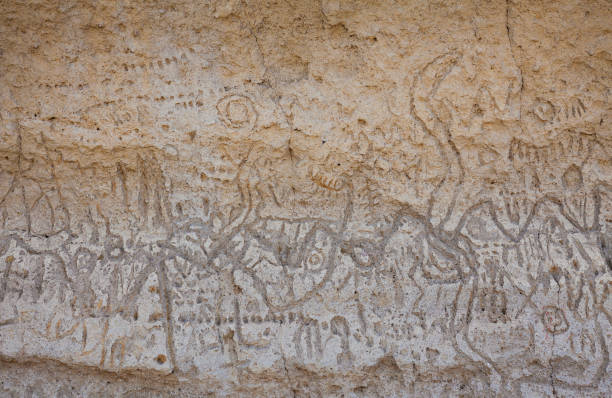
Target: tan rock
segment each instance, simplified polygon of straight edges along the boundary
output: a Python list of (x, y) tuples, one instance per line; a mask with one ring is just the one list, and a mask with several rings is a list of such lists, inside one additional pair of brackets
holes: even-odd
[(461, 1), (457, 2), (379, 1), (59, 1), (3, 2), (0, 16), (0, 396), (326, 396), (334, 397), (407, 396), (611, 396), (610, 345), (612, 341), (612, 136), (610, 92), (612, 85), (612, 10), (608, 1)]

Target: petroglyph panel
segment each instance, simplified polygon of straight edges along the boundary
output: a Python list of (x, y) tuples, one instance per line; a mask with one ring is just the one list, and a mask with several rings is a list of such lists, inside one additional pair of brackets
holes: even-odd
[(259, 1), (4, 2), (0, 10), (0, 396), (263, 396), (347, 397), (398, 396), (602, 397), (612, 395), (612, 107), (609, 102), (612, 84), (612, 13), (609, 2), (463, 1), (459, 2)]

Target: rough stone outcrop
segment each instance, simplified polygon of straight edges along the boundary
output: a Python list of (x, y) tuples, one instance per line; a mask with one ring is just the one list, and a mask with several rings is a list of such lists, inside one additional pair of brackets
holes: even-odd
[(347, 397), (478, 396), (599, 397), (612, 395), (610, 353), (612, 338), (612, 11), (610, 1), (376, 1), (320, 0), (4, 1), (0, 5), (0, 396), (262, 396)]

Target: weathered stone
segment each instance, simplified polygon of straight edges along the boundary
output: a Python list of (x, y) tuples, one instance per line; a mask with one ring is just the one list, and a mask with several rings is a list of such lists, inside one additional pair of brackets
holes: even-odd
[(465, 1), (437, 3), (412, 1), (47, 1), (3, 1), (0, 14), (0, 396), (8, 396), (394, 396), (611, 396), (612, 290), (612, 9), (607, 1)]

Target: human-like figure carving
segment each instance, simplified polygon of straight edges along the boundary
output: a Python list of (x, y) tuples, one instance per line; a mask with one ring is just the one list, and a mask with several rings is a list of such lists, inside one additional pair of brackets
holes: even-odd
[(333, 226), (324, 221), (308, 220), (294, 222), (284, 220), (264, 219), (249, 226), (246, 232), (245, 242), (249, 246), (241, 260), (242, 271), (253, 279), (253, 284), (263, 297), (269, 308), (275, 311), (287, 310), (309, 298), (328, 281), (335, 265), (338, 238)]

